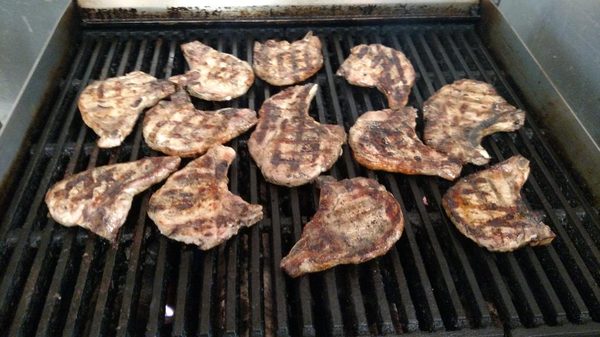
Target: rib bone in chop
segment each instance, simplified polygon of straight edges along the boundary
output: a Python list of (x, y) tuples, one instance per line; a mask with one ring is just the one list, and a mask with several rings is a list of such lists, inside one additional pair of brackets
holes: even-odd
[(301, 82), (307, 79), (316, 73), (323, 66), (323, 57), (321, 51), (321, 41), (309, 31), (303, 39), (290, 43), (287, 41), (268, 40), (263, 43), (256, 41), (253, 50), (253, 67), (256, 75), (272, 85), (281, 86), (289, 85)]
[(424, 142), (428, 145), (463, 163), (472, 163), (480, 166), (488, 163), (491, 157), (480, 144), (483, 137), (499, 131), (515, 131), (523, 125), (525, 120), (525, 112), (507, 103), (495, 90), (490, 84), (473, 80), (465, 79), (444, 86), (425, 102), (423, 106), (423, 112), (425, 121), (424, 136)]
[(460, 180), (446, 192), (443, 198), (443, 207), (451, 220), (462, 234), (491, 251), (505, 252), (512, 251), (525, 245), (535, 246), (548, 244), (554, 239), (555, 235), (549, 227), (540, 221), (538, 217), (528, 209), (521, 198), (520, 191), (529, 174), (529, 161), (518, 154), (487, 169), (470, 175)]
[(185, 90), (180, 90), (170, 97), (170, 101), (161, 101), (153, 108), (146, 112), (143, 124), (143, 132), (145, 141), (153, 149), (171, 155), (186, 156), (194, 156), (202, 154), (215, 145), (223, 144), (227, 142), (250, 129), (257, 121), (256, 112), (249, 109), (226, 108), (215, 111), (206, 111), (196, 110)]
[(310, 182), (332, 166), (342, 153), (342, 146), (346, 140), (346, 135), (342, 126), (321, 124), (308, 115), (309, 105), (319, 87), (315, 83), (291, 87), (271, 97), (264, 102), (259, 112), (259, 121), (248, 142), (249, 152), (261, 170), (266, 180), (275, 184), (287, 186), (298, 186)]
[(308, 273), (321, 271), (342, 264), (358, 264), (385, 254), (401, 236), (404, 226), (404, 220), (401, 208), (395, 198), (381, 185), (374, 180), (360, 177), (338, 181), (326, 181), (327, 177), (319, 178), (322, 185), (318, 210), (312, 219), (305, 225), (300, 239), (293, 247), (287, 256), (281, 260), (281, 266), (290, 276), (295, 277)]
[(377, 89), (386, 95), (388, 102), (390, 108), (406, 106), (408, 100), (410, 91), (415, 82), (415, 72), (413, 66), (403, 53), (380, 44), (372, 44), (368, 45), (362, 44), (352, 48), (350, 56), (345, 60), (338, 70), (336, 74), (343, 77), (351, 84), (364, 87), (377, 87)]
[(458, 162), (451, 160), (445, 155), (423, 144), (415, 132), (417, 112), (412, 106), (402, 108), (388, 109), (377, 111), (369, 111), (360, 116), (349, 131), (349, 143), (356, 161), (370, 169), (409, 174), (437, 175), (445, 179), (453, 180), (460, 174), (461, 166)]
[(122, 142), (132, 131), (139, 114), (146, 108), (153, 106), (160, 100), (175, 92), (175, 86), (167, 81), (158, 80), (154, 77), (140, 71), (135, 71), (127, 75), (94, 82), (85, 88), (79, 97), (78, 105), (84, 122), (100, 136), (97, 143), (99, 147), (108, 148), (119, 146)]
[(148, 215), (156, 224), (162, 234), (175, 240), (197, 245), (201, 250), (208, 250), (224, 242), (236, 234), (240, 228), (250, 226), (263, 219), (262, 206), (248, 203), (238, 196), (231, 193), (228, 189), (227, 171), (236, 154), (232, 148), (219, 145), (210, 149), (202, 156), (191, 162), (181, 170), (173, 174), (167, 181), (150, 199)]
[(125, 221), (135, 195), (166, 178), (169, 174), (177, 169), (180, 162), (180, 157), (149, 157), (137, 161), (96, 167), (69, 177), (57, 183), (48, 190), (45, 199), (51, 216), (56, 222), (69, 227), (77, 225), (87, 229), (108, 240), (115, 241), (119, 230)]
[(243, 61), (232, 55), (218, 51), (197, 41), (182, 44), (181, 48), (185, 58), (191, 70), (182, 75), (172, 76), (169, 80), (181, 86), (186, 87), (189, 93), (194, 96), (205, 100), (214, 101), (227, 101), (240, 96), (246, 93), (254, 81), (254, 74), (252, 69), (248, 62)]

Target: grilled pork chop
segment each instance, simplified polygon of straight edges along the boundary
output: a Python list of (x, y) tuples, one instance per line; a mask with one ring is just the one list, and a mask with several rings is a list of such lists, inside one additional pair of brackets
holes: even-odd
[(119, 146), (122, 142), (132, 131), (139, 114), (146, 108), (153, 106), (160, 100), (175, 92), (175, 86), (167, 81), (161, 80), (140, 71), (135, 71), (127, 75), (94, 82), (85, 88), (79, 97), (78, 105), (84, 122), (99, 135), (98, 146), (102, 148), (109, 148)]
[(249, 109), (226, 108), (215, 111), (206, 111), (196, 110), (185, 90), (180, 90), (171, 97), (170, 101), (162, 101), (153, 108), (146, 112), (143, 125), (143, 132), (145, 140), (151, 148), (170, 155), (186, 156), (194, 156), (202, 154), (213, 146), (225, 143), (250, 129), (257, 121), (256, 112)]
[(180, 157), (151, 157), (132, 162), (109, 165), (94, 168), (71, 176), (57, 183), (50, 188), (45, 196), (45, 200), (51, 216), (56, 222), (69, 227), (78, 225), (89, 230), (106, 239), (114, 242), (120, 229), (125, 221), (135, 195), (166, 178), (169, 174), (177, 169), (180, 162)]
[(480, 166), (488, 163), (491, 157), (480, 144), (482, 138), (493, 133), (503, 131), (514, 131), (523, 126), (525, 119), (525, 112), (509, 104), (501, 97), (497, 93), (491, 85), (483, 82), (468, 79), (464, 79), (444, 86), (425, 102), (423, 106), (423, 112), (425, 121), (424, 136), (424, 142), (435, 149), (463, 163), (472, 163)]
[(402, 107), (407, 104), (411, 88), (414, 85), (416, 76), (413, 66), (403, 53), (380, 44), (372, 44), (368, 45), (362, 44), (352, 48), (350, 56), (345, 60), (336, 73), (338, 76), (342, 76), (351, 84), (364, 87), (375, 87), (380, 91), (386, 95), (388, 102), (390, 108)]
[(269, 83), (273, 85), (280, 86), (290, 85), (304, 81), (315, 74), (323, 66), (323, 57), (321, 51), (321, 43), (318, 37), (313, 36), (312, 32), (308, 32), (303, 39), (290, 43), (286, 41), (267, 40), (265, 43), (255, 42), (253, 50), (253, 68), (257, 76)]
[(218, 145), (208, 150), (204, 155), (191, 162), (181, 170), (173, 174), (167, 181), (150, 199), (148, 215), (156, 224), (162, 234), (176, 240), (196, 245), (203, 250), (207, 250), (220, 244), (235, 235), (241, 227), (248, 227), (263, 219), (262, 206), (247, 203), (238, 196), (228, 191), (227, 171), (236, 154), (232, 148)]
[(332, 166), (342, 153), (342, 146), (346, 140), (346, 135), (344, 130), (341, 126), (320, 124), (308, 115), (309, 106), (319, 87), (315, 83), (291, 87), (271, 97), (264, 102), (259, 112), (259, 119), (255, 131), (251, 134), (248, 144), (249, 152), (261, 170), (266, 180), (272, 183), (287, 186), (298, 186), (310, 182)]
[(364, 262), (386, 253), (401, 236), (404, 226), (404, 219), (400, 206), (394, 197), (381, 185), (374, 180), (360, 177), (338, 181), (328, 181), (326, 176), (320, 179), (322, 187), (318, 210), (312, 219), (305, 225), (300, 239), (293, 247), (287, 256), (281, 260), (281, 266), (290, 276), (295, 277), (308, 273), (321, 271), (340, 264), (356, 264)]
[(446, 192), (443, 198), (443, 207), (451, 220), (462, 234), (491, 251), (505, 252), (512, 251), (525, 245), (537, 246), (549, 244), (555, 236), (551, 229), (529, 210), (522, 200), (520, 191), (529, 174), (529, 161), (518, 154), (485, 170), (474, 173), (460, 180)]
[(413, 107), (403, 107), (405, 108), (388, 109), (377, 111), (369, 111), (360, 116), (349, 132), (349, 143), (356, 161), (370, 169), (409, 174), (437, 175), (445, 179), (452, 180), (458, 177), (462, 168), (460, 164), (450, 159), (445, 155), (423, 144), (415, 132), (417, 112)]
[(227, 101), (245, 94), (251, 86), (254, 81), (254, 74), (252, 68), (247, 62), (243, 61), (232, 55), (220, 52), (197, 41), (193, 41), (182, 45), (181, 48), (183, 52), (190, 69), (186, 74), (173, 76), (169, 80), (181, 86), (186, 87), (189, 93), (194, 96), (205, 100), (214, 101)]

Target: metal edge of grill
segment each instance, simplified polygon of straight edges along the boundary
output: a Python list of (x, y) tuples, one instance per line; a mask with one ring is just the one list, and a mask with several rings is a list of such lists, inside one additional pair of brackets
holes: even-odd
[[(94, 145), (95, 136), (82, 122), (76, 108), (76, 97), (89, 81), (140, 69), (162, 78), (186, 69), (178, 45), (194, 38), (251, 61), (251, 42), (266, 37), (295, 39), (311, 29), (322, 38), (325, 67), (311, 81), (321, 85), (310, 112), (318, 121), (343, 125), (347, 130), (362, 112), (384, 107), (383, 97), (374, 90), (353, 87), (333, 75), (353, 44), (380, 42), (406, 52), (419, 75), (409, 103), (418, 108), (439, 86), (465, 76), (492, 83), (512, 103), (526, 109), (516, 91), (501, 72), (471, 23), (413, 24), (350, 26), (269, 26), (235, 29), (212, 28), (108, 29), (83, 29), (70, 67), (50, 108), (41, 117), (46, 127), (35, 137), (31, 151), (24, 153), (21, 181), (13, 181), (13, 197), (4, 204), (0, 226), (0, 335), (120, 335), (283, 336), (435, 334), (458, 333), (465, 335), (555, 335), (600, 333), (599, 249), (600, 229), (597, 213), (548, 145), (534, 119), (528, 118), (526, 126), (516, 133), (492, 135), (483, 142), (496, 162), (520, 152), (532, 161), (532, 173), (522, 192), (531, 208), (546, 213), (546, 221), (559, 236), (553, 246), (524, 249), (508, 254), (490, 254), (458, 234), (441, 210), (441, 194), (452, 184), (439, 179), (368, 171), (352, 161), (348, 146), (330, 173), (338, 177), (366, 176), (376, 178), (400, 201), (407, 220), (404, 236), (386, 256), (358, 266), (344, 266), (292, 281), (279, 270), (279, 259), (288, 252), (319, 203), (314, 186), (286, 189), (266, 183), (248, 155), (246, 145), (247, 134), (230, 143), (239, 154), (230, 171), (230, 189), (251, 202), (265, 205), (266, 219), (219, 247), (205, 253), (162, 237), (146, 215), (147, 202), (154, 188), (138, 196), (114, 247), (81, 229), (61, 227), (47, 218), (43, 197), (48, 185), (66, 175), (92, 167), (156, 154), (142, 142), (139, 125), (123, 146), (113, 150), (100, 150)], [(249, 93), (231, 104), (258, 109), (262, 101), (279, 90), (257, 80)], [(221, 108), (225, 104), (196, 101), (198, 108)], [(465, 175), (476, 170), (468, 166)]]

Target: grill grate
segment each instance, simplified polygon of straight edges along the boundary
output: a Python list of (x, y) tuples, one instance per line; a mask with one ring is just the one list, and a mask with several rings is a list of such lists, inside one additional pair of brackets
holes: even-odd
[[(185, 63), (178, 45), (193, 38), (251, 61), (253, 40), (267, 37), (293, 39), (303, 37), (308, 27), (262, 27), (238, 29), (84, 30), (70, 72), (64, 77), (52, 108), (43, 118), (46, 126), (37, 134), (11, 189), (16, 192), (0, 212), (0, 336), (150, 335), (199, 336), (353, 336), (458, 331), (467, 335), (537, 334), (600, 333), (600, 286), (599, 217), (532, 120), (516, 133), (492, 135), (483, 142), (496, 162), (520, 152), (531, 160), (532, 172), (522, 192), (531, 207), (546, 214), (546, 221), (559, 236), (551, 246), (523, 249), (511, 254), (491, 254), (460, 235), (444, 215), (440, 198), (451, 183), (438, 178), (398, 175), (369, 171), (353, 163), (348, 146), (330, 173), (338, 178), (364, 176), (379, 179), (400, 202), (406, 217), (405, 233), (397, 245), (385, 256), (358, 266), (344, 266), (296, 280), (286, 277), (277, 265), (301, 234), (301, 227), (314, 213), (318, 204), (316, 189), (311, 185), (288, 189), (266, 183), (247, 153), (246, 134), (230, 144), (239, 153), (230, 170), (230, 189), (247, 200), (265, 206), (265, 220), (208, 253), (169, 240), (160, 235), (146, 214), (149, 197), (156, 187), (136, 197), (128, 218), (114, 247), (80, 229), (61, 227), (48, 218), (43, 199), (47, 187), (64, 176), (92, 167), (155, 155), (142, 141), (140, 124), (121, 148), (106, 150), (94, 146), (95, 136), (82, 122), (76, 106), (77, 94), (92, 80), (115, 76), (139, 69), (161, 78), (185, 71)], [(311, 27), (322, 40), (325, 66), (312, 80), (321, 86), (309, 113), (322, 122), (341, 124), (348, 130), (362, 112), (383, 108), (386, 101), (376, 90), (354, 87), (333, 75), (353, 45), (361, 43), (382, 43), (405, 52), (415, 67), (418, 79), (408, 103), (420, 108), (424, 100), (443, 85), (465, 77), (491, 82), (514, 105), (525, 107), (476, 34), (473, 23), (342, 27)], [(263, 100), (280, 90), (257, 80), (248, 94), (231, 104), (258, 110)], [(197, 101), (201, 109), (217, 109), (229, 104)], [(463, 174), (474, 172), (474, 167), (466, 167)]]

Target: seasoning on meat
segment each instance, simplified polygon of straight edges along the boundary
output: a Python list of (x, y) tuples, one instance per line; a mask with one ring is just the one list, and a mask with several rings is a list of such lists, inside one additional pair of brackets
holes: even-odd
[(370, 169), (407, 174), (437, 175), (445, 179), (452, 180), (459, 176), (462, 167), (461, 164), (448, 158), (445, 154), (439, 152), (423, 144), (415, 132), (417, 112), (412, 106), (403, 108), (389, 109), (367, 112), (360, 116), (349, 131), (349, 144), (353, 151), (353, 155), (357, 162)]
[(51, 217), (57, 222), (65, 226), (81, 226), (110, 241), (115, 241), (119, 230), (125, 222), (128, 213), (132, 204), (133, 197), (153, 185), (161, 181), (178, 168), (180, 161), (180, 157), (150, 157), (136, 161), (96, 167), (74, 175), (58, 182), (49, 189), (45, 198)]
[(319, 87), (315, 83), (306, 85), (290, 87), (271, 97), (264, 102), (259, 112), (259, 119), (255, 131), (251, 134), (248, 144), (249, 152), (261, 170), (266, 180), (275, 184), (287, 186), (297, 186), (305, 184), (313, 180), (323, 172), (331, 168), (342, 152), (342, 146), (346, 140), (346, 135), (342, 126), (321, 124), (308, 115), (310, 103)]
[(254, 82), (254, 74), (252, 68), (249, 63), (229, 54), (218, 51), (197, 41), (192, 41), (181, 46), (185, 58), (191, 70), (182, 75), (172, 76), (169, 80), (187, 89), (190, 94), (199, 98), (210, 101), (227, 101), (245, 94)]
[(312, 32), (308, 32), (304, 38), (290, 43), (287, 41), (268, 40), (263, 43), (256, 41), (253, 50), (253, 69), (258, 77), (273, 85), (282, 86), (295, 84), (303, 81), (314, 75), (323, 65), (323, 58), (321, 50), (321, 43), (318, 37), (313, 36)]
[(263, 218), (262, 206), (248, 203), (238, 196), (231, 193), (228, 189), (228, 180), (227, 175), (228, 169), (236, 154), (232, 148), (218, 145), (208, 150), (203, 156), (192, 161), (181, 170), (173, 174), (166, 182), (151, 198), (149, 204), (148, 215), (156, 224), (162, 234), (175, 240), (197, 245), (201, 250), (208, 250), (226, 241), (238, 232), (240, 228), (251, 226)]
[(480, 166), (488, 163), (491, 157), (488, 153), (480, 144), (483, 137), (501, 131), (507, 132), (516, 130), (523, 126), (525, 119), (525, 112), (507, 103), (490, 84), (474, 80), (464, 79), (444, 86), (426, 101), (423, 106), (423, 112), (425, 121), (424, 136), (424, 143), (463, 163), (472, 163)]
[(154, 77), (140, 71), (136, 71), (123, 76), (93, 82), (84, 89), (79, 98), (78, 105), (84, 122), (99, 135), (98, 146), (102, 148), (110, 148), (119, 146), (126, 137), (132, 132), (139, 114), (145, 109), (154, 105), (160, 100), (175, 92), (175, 85), (164, 80), (158, 80)]
[(530, 172), (529, 161), (520, 155), (516, 155), (485, 170), (474, 173), (460, 180), (446, 192), (443, 198), (443, 207), (451, 220), (462, 234), (491, 251), (504, 252), (512, 251), (526, 245), (536, 246), (549, 244), (555, 236), (551, 229), (541, 221), (540, 217), (527, 208), (520, 195), (520, 191)]
[(401, 208), (395, 198), (381, 185), (374, 180), (360, 177), (338, 181), (329, 181), (327, 176), (319, 178), (322, 185), (318, 210), (312, 219), (305, 225), (300, 239), (292, 248), (288, 255), (281, 260), (281, 266), (291, 277), (297, 277), (307, 273), (318, 272), (342, 264), (358, 264), (385, 254), (399, 239), (403, 231), (404, 225), (404, 220)]
[(364, 87), (375, 87), (380, 91), (386, 95), (388, 102), (390, 108), (402, 107), (407, 104), (411, 88), (414, 85), (416, 76), (413, 66), (403, 53), (394, 49), (378, 44), (372, 44), (368, 45), (363, 44), (352, 47), (350, 56), (345, 60), (336, 73), (338, 76), (342, 76), (351, 84)]
[(153, 108), (146, 112), (143, 125), (144, 139), (152, 149), (171, 155), (176, 155), (185, 157), (201, 155), (214, 145), (223, 144), (245, 132), (257, 123), (256, 112), (249, 109), (227, 108), (214, 111), (202, 111), (195, 108), (185, 90), (180, 89), (176, 94), (172, 95), (170, 101), (163, 100)]

